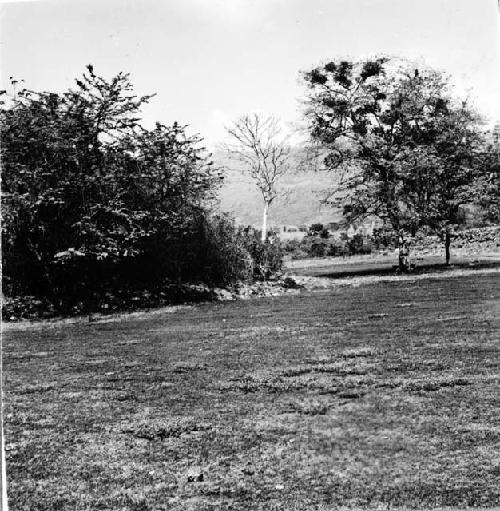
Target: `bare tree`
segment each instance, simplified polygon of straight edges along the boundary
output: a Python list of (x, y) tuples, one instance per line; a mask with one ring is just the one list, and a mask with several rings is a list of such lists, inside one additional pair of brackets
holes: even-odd
[(230, 157), (243, 163), (245, 172), (252, 178), (262, 194), (264, 205), (262, 225), (262, 242), (267, 240), (267, 230), (268, 214), (270, 206), (274, 200), (285, 192), (278, 187), (278, 180), (290, 170), (290, 146), (277, 118), (272, 116), (262, 117), (257, 114), (250, 114), (237, 119), (231, 126), (225, 128), (233, 143), (224, 146)]

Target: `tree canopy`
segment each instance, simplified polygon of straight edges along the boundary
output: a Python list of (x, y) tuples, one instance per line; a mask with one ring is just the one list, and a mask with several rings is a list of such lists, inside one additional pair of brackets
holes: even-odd
[(305, 114), (312, 140), (326, 151), (324, 162), (327, 168), (340, 174), (340, 186), (332, 201), (343, 206), (344, 213), (350, 222), (375, 215), (392, 226), (396, 232), (415, 233), (424, 226), (434, 229), (447, 229), (459, 220), (459, 208), (473, 199), (470, 190), (479, 180), (484, 168), (478, 159), (483, 143), (481, 120), (467, 101), (461, 101), (454, 98), (449, 79), (441, 72), (409, 63), (384, 57), (358, 61), (332, 61), (303, 74), (307, 89)]

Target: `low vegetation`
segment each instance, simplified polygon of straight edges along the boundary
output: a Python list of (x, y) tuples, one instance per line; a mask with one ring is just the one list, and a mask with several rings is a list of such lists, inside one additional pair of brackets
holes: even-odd
[(346, 234), (341, 237), (331, 237), (327, 232), (326, 234), (305, 236), (302, 240), (288, 240), (283, 243), (283, 247), (284, 253), (289, 255), (294, 259), (330, 257), (343, 257), (362, 254), (370, 254), (375, 247), (372, 238), (357, 234), (348, 239)]
[(293, 296), (193, 306), (114, 321), (42, 324), (35, 326), (11, 325), (4, 332), (5, 433), (10, 507), (11, 511), (82, 510), (270, 510), (391, 509), (486, 508), (500, 505), (500, 407), (499, 273), (479, 274), (459, 278), (405, 279)]
[[(299, 259), (329, 257), (344, 257), (356, 255), (388, 253), (394, 251), (398, 246), (397, 236), (391, 229), (381, 228), (375, 228), (372, 235), (357, 233), (349, 237), (345, 231), (336, 232), (332, 234), (320, 224), (316, 224), (323, 228), (319, 231), (310, 231), (309, 235), (300, 240), (289, 240), (282, 243), (284, 253), (294, 259)], [(461, 250), (466, 249), (470, 254), (491, 253), (500, 253), (500, 226), (487, 226), (479, 228), (463, 228), (452, 233), (455, 248)], [(445, 233), (434, 234), (424, 231), (409, 239), (414, 256), (433, 252), (439, 252), (444, 245)]]

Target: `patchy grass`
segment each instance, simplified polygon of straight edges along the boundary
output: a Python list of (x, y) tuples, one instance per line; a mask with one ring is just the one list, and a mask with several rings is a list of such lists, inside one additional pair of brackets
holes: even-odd
[(4, 332), (5, 431), (10, 505), (13, 511), (70, 510), (236, 510), (425, 509), (500, 506), (500, 275), (492, 274), (336, 288), (319, 293), (202, 305), (170, 313), (135, 316), (107, 322), (38, 325), (27, 328), (11, 325)]

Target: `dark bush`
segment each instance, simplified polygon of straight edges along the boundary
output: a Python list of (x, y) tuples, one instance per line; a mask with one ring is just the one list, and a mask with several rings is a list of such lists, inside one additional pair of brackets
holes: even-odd
[(395, 246), (397, 242), (397, 237), (394, 231), (391, 227), (382, 227), (373, 229), (372, 239), (374, 247), (376, 250), (390, 248)]
[(301, 241), (299, 240), (288, 240), (284, 242), (282, 242), (282, 250), (287, 254), (292, 254), (297, 251), (301, 249)]
[(363, 236), (360, 234), (355, 234), (350, 240), (349, 238), (348, 245), (347, 243), (350, 255), (354, 255), (363, 253)]
[(313, 257), (324, 257), (327, 251), (327, 244), (323, 242), (317, 241), (312, 243), (310, 251), (310, 256)]
[(311, 236), (315, 236), (319, 235), (324, 231), (325, 231), (324, 225), (321, 223), (315, 223), (311, 225), (308, 231), (308, 235)]
[(202, 284), (219, 286), (251, 278), (266, 278), (281, 267), (281, 249), (278, 243), (262, 243), (255, 237), (244, 236), (228, 216), (213, 216), (210, 208), (222, 178), (222, 170), (214, 166), (199, 137), (187, 135), (185, 127), (174, 122), (170, 127), (159, 123), (152, 129), (145, 129), (139, 123), (140, 108), (150, 97), (134, 97), (128, 75), (121, 73), (110, 81), (95, 75), (90, 65), (75, 89), (59, 94), (28, 91), (19, 93), (11, 103), (0, 102), (2, 176), (3, 180), (2, 233), (4, 292), (12, 296), (33, 296), (35, 300), (48, 301), (59, 311), (94, 310), (104, 299), (121, 303), (163, 293), (172, 294), (173, 300), (186, 295), (186, 285)]
[(279, 239), (272, 237), (269, 238), (263, 243), (260, 238), (260, 233), (249, 233), (244, 235), (244, 246), (253, 261), (253, 278), (260, 280), (265, 280), (275, 273), (279, 272), (282, 268), (283, 256), (283, 250)]
[(326, 239), (322, 236), (320, 228), (321, 224), (316, 224), (315, 228), (317, 233), (315, 236), (310, 235), (299, 241), (295, 240), (284, 243), (284, 251), (294, 259), (312, 258), (319, 257), (342, 257), (361, 254), (368, 254), (372, 252), (373, 243), (372, 239), (359, 233), (350, 238), (345, 233), (341, 233), (340, 239), (335, 239), (330, 237)]
[(204, 273), (206, 278), (202, 279), (210, 283), (223, 286), (239, 280), (251, 280), (254, 273), (255, 262), (247, 249), (246, 236), (235, 224), (234, 220), (227, 214), (215, 215), (207, 222), (205, 236), (201, 241), (205, 249), (203, 260)]
[(308, 238), (304, 238), (303, 240), (289, 240), (282, 243), (282, 250), (284, 254), (289, 255), (293, 259), (303, 259), (309, 257), (310, 242)]
[(337, 257), (344, 257), (348, 255), (349, 255), (349, 250), (345, 242), (333, 242), (329, 247), (328, 253), (327, 254), (328, 256)]

